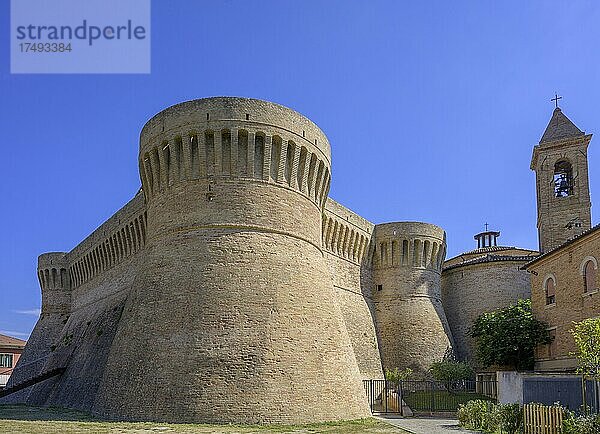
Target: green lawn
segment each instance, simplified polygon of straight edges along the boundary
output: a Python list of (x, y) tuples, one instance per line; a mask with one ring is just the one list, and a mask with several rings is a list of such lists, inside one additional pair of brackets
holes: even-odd
[[(446, 411), (453, 412), (458, 410), (458, 406), (472, 400), (492, 400), (492, 399), (484, 395), (473, 393), (463, 392), (433, 391), (433, 400), (436, 411)], [(428, 411), (432, 398), (432, 391), (415, 391), (417, 392), (405, 393), (403, 397), (405, 403), (415, 412), (424, 411)]]
[(375, 434), (397, 434), (406, 432), (373, 418), (347, 422), (335, 422), (318, 424), (290, 426), (272, 425), (268, 426), (184, 424), (145, 423), (108, 422), (99, 420), (85, 413), (65, 409), (32, 407), (19, 405), (0, 405), (0, 433), (63, 434), (84, 433), (88, 434), (93, 433), (130, 434), (136, 433), (182, 433), (197, 434), (238, 433), (242, 434), (255, 433), (314, 433), (347, 434), (370, 433)]

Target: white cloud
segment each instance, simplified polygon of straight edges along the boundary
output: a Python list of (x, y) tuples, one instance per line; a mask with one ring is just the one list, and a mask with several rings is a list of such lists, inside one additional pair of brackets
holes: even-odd
[(18, 314), (29, 315), (40, 316), (41, 312), (41, 309), (37, 308), (38, 309), (20, 310), (14, 310), (13, 312)]

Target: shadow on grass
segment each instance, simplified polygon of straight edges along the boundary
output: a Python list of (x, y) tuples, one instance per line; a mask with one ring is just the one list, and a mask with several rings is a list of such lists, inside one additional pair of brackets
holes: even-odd
[(80, 411), (54, 407), (35, 407), (22, 404), (16, 404), (12, 405), (6, 404), (0, 404), (0, 420), (7, 420), (40, 421), (65, 421), (88, 422), (99, 422), (103, 420), (95, 417), (90, 414)]
[(405, 431), (374, 418), (361, 419), (357, 420), (296, 425), (253, 425), (190, 423), (135, 422), (112, 421), (96, 417), (88, 413), (80, 411), (54, 407), (38, 407), (23, 405), (6, 405), (0, 404), (0, 431), (8, 427), (18, 430), (13, 432), (24, 432), (38, 434), (50, 432), (75, 433), (103, 432), (136, 433), (150, 433), (159, 430), (168, 433), (204, 434), (225, 433), (236, 434), (245, 433), (249, 434), (274, 433), (295, 433), (299, 434), (316, 433), (341, 434), (360, 434), (365, 433), (382, 434), (405, 433)]

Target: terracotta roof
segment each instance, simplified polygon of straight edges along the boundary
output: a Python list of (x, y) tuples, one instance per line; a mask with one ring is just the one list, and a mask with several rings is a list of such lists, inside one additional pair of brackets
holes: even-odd
[(543, 134), (540, 143), (549, 142), (561, 139), (581, 136), (585, 134), (567, 118), (562, 112), (560, 108), (556, 108), (553, 113), (552, 117)]
[(478, 257), (454, 264), (448, 266), (443, 269), (444, 271), (464, 266), (483, 263), (503, 261), (527, 261), (532, 257), (529, 255), (496, 255), (487, 253), (488, 254), (484, 256)]
[(526, 250), (527, 249), (516, 248), (518, 247), (504, 246), (487, 246), (489, 247), (478, 248), (464, 253), (458, 256), (464, 255), (480, 253), (491, 252), (507, 250), (516, 249), (522, 250)]
[(561, 249), (588, 235), (600, 229), (600, 223), (572, 238), (568, 240), (562, 244), (547, 252), (537, 257), (533, 260), (529, 262), (522, 267), (521, 268), (525, 270), (531, 265)]
[(26, 341), (16, 338), (0, 334), (0, 347), (7, 348), (24, 348), (26, 344)]
[(504, 252), (513, 250), (516, 251), (527, 252), (529, 253), (516, 254), (514, 253), (509, 256), (535, 256), (539, 255), (539, 252), (530, 249), (512, 246), (486, 246), (488, 247), (479, 248), (468, 251), (447, 259), (443, 263), (448, 263), (461, 258), (463, 263), (465, 261), (464, 257), (475, 255), (479, 257), (488, 253), (493, 253)]

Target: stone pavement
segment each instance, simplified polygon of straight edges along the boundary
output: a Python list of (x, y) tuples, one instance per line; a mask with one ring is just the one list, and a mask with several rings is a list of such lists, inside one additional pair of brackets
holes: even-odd
[(448, 434), (452, 433), (459, 434), (466, 434), (471, 433), (476, 434), (476, 432), (460, 428), (456, 419), (432, 418), (406, 418), (380, 417), (380, 419), (386, 422), (410, 432), (414, 434)]

